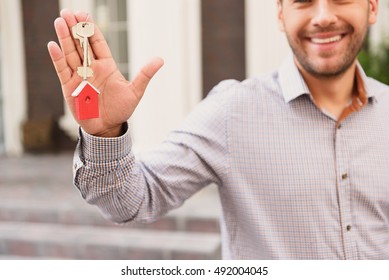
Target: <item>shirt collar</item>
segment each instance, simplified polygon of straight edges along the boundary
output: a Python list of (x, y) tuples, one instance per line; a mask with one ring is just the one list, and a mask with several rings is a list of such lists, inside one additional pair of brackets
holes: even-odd
[(373, 91), (370, 79), (371, 78), (367, 77), (367, 76), (359, 62), (357, 62), (357, 70), (361, 81), (365, 90), (366, 96), (368, 99), (372, 98), (376, 99), (376, 95), (375, 91)]
[(296, 64), (295, 64), (293, 55), (290, 55), (284, 62), (281, 66), (279, 72), (279, 76), (281, 89), (286, 103), (288, 103), (293, 100), (302, 95), (306, 94), (310, 94), (309, 89), (304, 80)]
[[(308, 87), (296, 64), (295, 64), (293, 55), (290, 55), (284, 62), (281, 66), (279, 72), (279, 76), (281, 88), (286, 104), (302, 95), (306, 94), (310, 96), (310, 92)], [(360, 83), (358, 83), (359, 90), (364, 88), (365, 93), (367, 98), (375, 97), (375, 95), (371, 88), (369, 80), (359, 62), (357, 64), (357, 69)]]

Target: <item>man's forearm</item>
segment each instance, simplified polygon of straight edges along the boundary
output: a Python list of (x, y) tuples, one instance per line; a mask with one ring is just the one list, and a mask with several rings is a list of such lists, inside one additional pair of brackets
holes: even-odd
[(89, 203), (98, 206), (106, 218), (118, 223), (122, 223), (132, 220), (138, 211), (143, 200), (144, 194), (142, 186), (136, 182), (139, 178), (134, 173), (135, 163), (135, 159), (131, 151), (131, 141), (126, 128), (122, 137), (114, 138), (107, 138), (95, 137), (80, 130), (80, 139), (74, 157), (74, 184), (79, 190), (83, 198)]

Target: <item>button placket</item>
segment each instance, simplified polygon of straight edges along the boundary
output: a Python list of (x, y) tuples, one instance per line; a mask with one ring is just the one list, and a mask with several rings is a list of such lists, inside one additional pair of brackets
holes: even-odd
[(335, 149), (336, 157), (338, 190), (339, 200), (339, 207), (341, 223), (341, 226), (343, 234), (343, 241), (346, 259), (353, 259), (357, 257), (354, 246), (353, 238), (352, 223), (351, 205), (350, 196), (351, 186), (349, 168), (349, 164), (350, 160), (345, 137), (345, 133), (346, 133), (344, 124), (337, 124), (335, 131)]

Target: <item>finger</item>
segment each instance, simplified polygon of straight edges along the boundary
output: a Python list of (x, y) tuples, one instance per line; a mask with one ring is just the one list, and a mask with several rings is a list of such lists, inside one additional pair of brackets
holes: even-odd
[(141, 70), (136, 76), (131, 83), (136, 95), (139, 100), (142, 98), (145, 91), (150, 81), (153, 77), (163, 65), (164, 63), (163, 59), (159, 58), (154, 58), (154, 59), (144, 66)]
[(60, 48), (57, 43), (56, 43), (52, 41), (48, 43), (47, 47), (54, 66), (58, 76), (61, 84), (64, 85), (71, 79), (72, 75), (72, 71), (68, 65), (66, 60)]
[[(67, 9), (62, 9), (60, 12), (61, 17), (63, 18), (68, 26), (68, 30), (69, 30), (79, 22), (76, 17), (74, 13), (71, 10)], [(70, 34), (72, 38), (75, 45), (76, 50), (77, 50), (80, 57), (82, 58), (83, 56), (83, 50), (79, 40), (73, 38), (73, 34)]]
[[(89, 38), (89, 43), (90, 45), (95, 58), (98, 59), (108, 58), (112, 57), (112, 55), (109, 47), (104, 37), (104, 36), (98, 26), (95, 23), (94, 30), (94, 34), (93, 36)], [(78, 21), (83, 21), (87, 20), (88, 22), (92, 22), (94, 23), (93, 19), (90, 14), (89, 14), (85, 12), (77, 12), (76, 11), (75, 16)]]
[(70, 33), (68, 26), (64, 18), (57, 18), (54, 22), (55, 29), (57, 34), (61, 48), (69, 66), (70, 67), (71, 67), (74, 72), (81, 63), (80, 53), (79, 52), (76, 47), (75, 42), (73, 38)]

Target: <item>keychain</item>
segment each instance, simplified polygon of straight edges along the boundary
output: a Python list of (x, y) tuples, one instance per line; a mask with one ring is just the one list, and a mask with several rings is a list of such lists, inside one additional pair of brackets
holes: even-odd
[(91, 60), (89, 52), (89, 42), (88, 38), (94, 34), (94, 24), (89, 22), (79, 22), (78, 24), (72, 27), (73, 38), (80, 40), (80, 43), (83, 50), (83, 66), (77, 68), (77, 74), (84, 79), (71, 95), (75, 97), (75, 101), (76, 113), (78, 120), (83, 120), (95, 118), (99, 118), (98, 97), (100, 93), (92, 84), (87, 81), (87, 77), (88, 78), (93, 76), (93, 70), (89, 67), (91, 64)]

